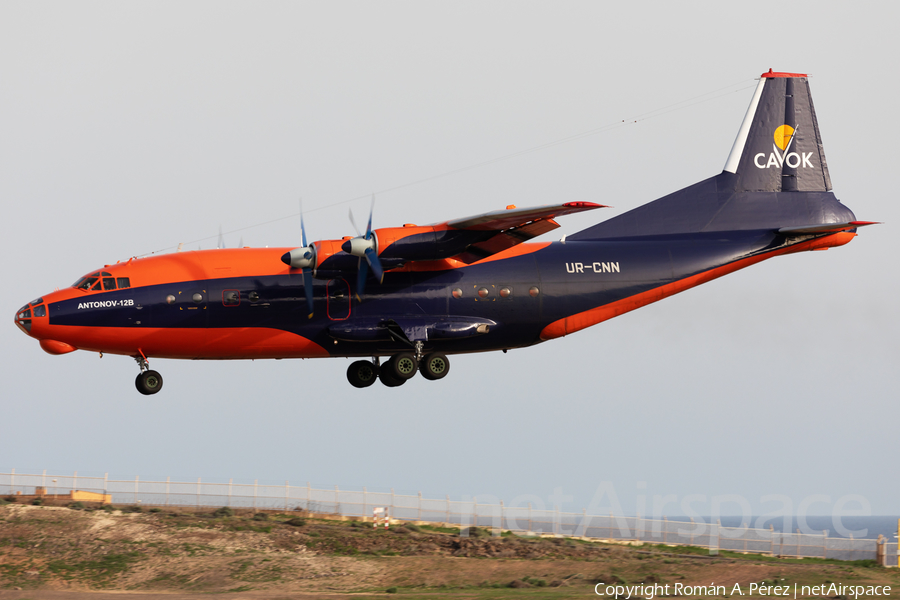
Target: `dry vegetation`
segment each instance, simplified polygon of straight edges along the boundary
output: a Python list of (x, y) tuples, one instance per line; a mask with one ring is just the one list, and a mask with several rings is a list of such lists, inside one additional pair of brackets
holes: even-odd
[(687, 549), (621, 546), (553, 538), (493, 537), (483, 530), (474, 530), (469, 538), (460, 538), (458, 530), (400, 524), (377, 532), (368, 523), (301, 518), (296, 514), (232, 513), (227, 508), (208, 514), (156, 509), (90, 510), (8, 504), (0, 507), (0, 598), (33, 598), (24, 594), (39, 590), (47, 597), (81, 597), (74, 592), (124, 591), (187, 594), (229, 593), (236, 598), (306, 593), (397, 594), (404, 597), (447, 598), (540, 597), (563, 598), (592, 596), (595, 582), (686, 584), (780, 582), (820, 584), (829, 581), (888, 584), (900, 589), (900, 572), (864, 564), (761, 560), (757, 557), (711, 557), (689, 553)]

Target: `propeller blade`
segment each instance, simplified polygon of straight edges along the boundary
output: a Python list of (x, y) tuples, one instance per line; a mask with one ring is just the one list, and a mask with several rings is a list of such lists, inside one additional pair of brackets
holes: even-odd
[(302, 245), (304, 246), (308, 246), (306, 233), (305, 230), (304, 217), (303, 219), (302, 207), (301, 209), (301, 237)]
[(370, 248), (365, 250), (365, 255), (366, 261), (371, 268), (373, 273), (380, 283), (383, 281), (384, 272), (377, 254), (374, 249)]
[(349, 217), (349, 219), (355, 230), (357, 234), (357, 236), (361, 237), (361, 234), (359, 229), (355, 221), (352, 213), (352, 209), (349, 209), (348, 213)]
[(312, 280), (311, 269), (305, 267), (302, 272), (303, 285), (307, 302), (308, 310), (308, 317), (310, 320), (313, 316), (313, 297)]
[(357, 283), (357, 301), (361, 301), (361, 297), (363, 293), (367, 276), (368, 268), (368, 262), (360, 258), (359, 261)]
[(370, 208), (370, 212), (366, 232), (365, 239), (368, 240), (370, 239), (372, 228), (372, 221), (374, 210), (375, 196), (373, 193)]

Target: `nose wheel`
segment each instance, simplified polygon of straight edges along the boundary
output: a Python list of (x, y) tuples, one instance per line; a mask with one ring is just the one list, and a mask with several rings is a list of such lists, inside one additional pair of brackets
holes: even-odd
[(142, 395), (151, 395), (160, 391), (163, 384), (162, 376), (156, 371), (152, 370), (148, 370), (139, 374), (135, 381), (136, 388)]
[(159, 372), (149, 369), (149, 364), (147, 359), (142, 353), (134, 357), (141, 370), (135, 381), (136, 388), (142, 395), (152, 395), (160, 391), (163, 385), (163, 379)]

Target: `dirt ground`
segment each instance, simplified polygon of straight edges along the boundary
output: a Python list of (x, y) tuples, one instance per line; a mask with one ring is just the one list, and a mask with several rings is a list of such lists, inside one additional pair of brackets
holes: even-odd
[(0, 599), (79, 600), (110, 597), (119, 600), (178, 600), (190, 598), (269, 599), (372, 598), (395, 594), (407, 598), (504, 598), (508, 597), (563, 598), (592, 596), (597, 582), (628, 584), (649, 583), (699, 585), (761, 582), (818, 584), (835, 581), (891, 585), (900, 592), (900, 570), (845, 563), (808, 563), (804, 561), (762, 561), (758, 557), (710, 556), (685, 553), (685, 549), (625, 546), (552, 538), (528, 538), (511, 535), (493, 536), (481, 529), (464, 538), (457, 529), (395, 524), (388, 530), (375, 530), (367, 523), (305, 518), (302, 514), (231, 513), (228, 509), (204, 514), (165, 509), (79, 510), (69, 508), (8, 504), (0, 507)]

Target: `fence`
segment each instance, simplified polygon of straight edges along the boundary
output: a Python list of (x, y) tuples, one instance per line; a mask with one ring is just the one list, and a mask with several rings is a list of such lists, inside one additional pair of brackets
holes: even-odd
[(723, 550), (796, 558), (812, 557), (845, 560), (876, 560), (880, 553), (887, 566), (897, 566), (897, 542), (834, 537), (823, 534), (779, 532), (772, 528), (726, 527), (713, 523), (605, 515), (591, 515), (525, 507), (478, 503), (474, 498), (461, 500), (423, 498), (420, 491), (416, 496), (361, 490), (319, 489), (309, 486), (244, 484), (203, 482), (200, 478), (193, 482), (126, 480), (70, 475), (18, 474), (0, 472), (0, 496), (33, 493), (35, 488), (42, 486), (50, 496), (66, 494), (71, 490), (110, 494), (114, 504), (139, 504), (152, 507), (227, 507), (263, 510), (300, 511), (370, 519), (373, 507), (389, 507), (391, 519), (440, 523), (463, 527), (471, 525), (515, 532), (609, 540), (704, 547), (714, 553)]

